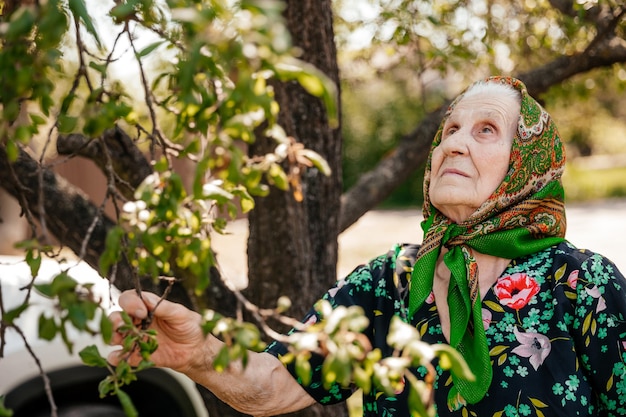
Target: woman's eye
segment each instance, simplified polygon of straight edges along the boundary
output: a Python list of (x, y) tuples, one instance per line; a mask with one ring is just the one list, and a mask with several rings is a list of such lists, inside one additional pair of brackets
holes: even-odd
[(445, 130), (445, 136), (449, 136), (455, 133), (458, 129), (455, 127), (450, 127)]
[(481, 130), (482, 133), (493, 133), (495, 132), (495, 128), (494, 130), (493, 126), (487, 125), (481, 128)]

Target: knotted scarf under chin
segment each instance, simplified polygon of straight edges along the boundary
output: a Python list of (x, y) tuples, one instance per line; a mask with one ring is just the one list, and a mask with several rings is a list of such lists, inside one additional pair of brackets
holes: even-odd
[[(507, 210), (476, 225), (465, 226), (452, 223), (436, 210), (422, 224), (425, 236), (412, 273), (409, 306), (410, 318), (419, 309), (432, 291), (436, 263), (443, 245), (450, 250), (442, 257), (444, 262), (451, 272), (451, 277), (447, 297), (450, 320), (450, 344), (461, 354), (476, 377), (473, 382), (451, 375), (454, 383), (447, 402), (456, 404), (459, 395), (469, 403), (476, 403), (484, 397), (489, 388), (492, 378), (492, 367), (482, 317), (482, 308), (479, 287), (479, 271), (471, 250), (507, 259), (514, 259), (532, 254), (564, 241), (561, 233), (553, 233), (565, 226), (562, 188), (559, 182), (554, 181), (532, 196)], [(506, 221), (522, 218), (526, 221)]]

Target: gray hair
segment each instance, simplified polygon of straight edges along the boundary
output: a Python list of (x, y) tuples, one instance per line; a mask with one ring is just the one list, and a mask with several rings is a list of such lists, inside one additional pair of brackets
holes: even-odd
[(521, 104), (521, 93), (510, 84), (504, 84), (496, 82), (482, 81), (481, 82), (477, 82), (471, 85), (463, 95), (463, 98), (465, 98), (482, 93), (490, 93), (501, 94), (505, 96), (510, 98), (515, 99)]

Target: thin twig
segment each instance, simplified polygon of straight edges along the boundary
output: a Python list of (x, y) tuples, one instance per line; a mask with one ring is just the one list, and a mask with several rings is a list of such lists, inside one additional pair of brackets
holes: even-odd
[(41, 377), (44, 383), (44, 387), (47, 399), (49, 404), (51, 408), (51, 417), (58, 417), (57, 410), (57, 406), (54, 397), (49, 377), (45, 371), (41, 362), (29, 343), (24, 333), (20, 327), (15, 325), (9, 326), (12, 328), (19, 334), (23, 341), (26, 349), (35, 362), (38, 369)]

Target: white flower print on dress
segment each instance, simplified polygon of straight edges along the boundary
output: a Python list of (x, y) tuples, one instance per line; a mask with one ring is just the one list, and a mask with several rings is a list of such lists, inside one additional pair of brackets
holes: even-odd
[(606, 309), (606, 302), (604, 298), (600, 293), (598, 288), (595, 284), (594, 287), (590, 288), (585, 288), (586, 293), (590, 296), (596, 299), (598, 299), (598, 304), (595, 311), (597, 313)]
[(551, 341), (544, 335), (539, 333), (529, 332), (520, 332), (515, 326), (514, 331), (516, 338), (520, 345), (511, 351), (521, 357), (529, 358), (530, 363), (536, 371), (549, 354), (551, 350)]

